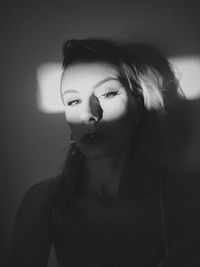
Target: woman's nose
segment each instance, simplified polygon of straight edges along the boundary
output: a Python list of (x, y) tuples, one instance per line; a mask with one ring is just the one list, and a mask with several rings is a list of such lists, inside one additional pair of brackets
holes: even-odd
[(100, 105), (98, 98), (96, 96), (92, 95), (89, 99), (87, 103), (87, 104), (84, 105), (84, 109), (82, 111), (80, 115), (80, 118), (82, 123), (90, 125), (99, 122), (99, 120), (101, 120), (103, 112), (103, 111)]

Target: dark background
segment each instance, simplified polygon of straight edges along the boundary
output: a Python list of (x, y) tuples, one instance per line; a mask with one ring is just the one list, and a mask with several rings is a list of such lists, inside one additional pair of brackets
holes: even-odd
[[(129, 0), (103, 0), (99, 1), (93, 0), (71, 0), (67, 1), (55, 0), (41, 0), (39, 1), (8, 1), (1, 4), (0, 26), (1, 44), (1, 53), (0, 121), (0, 171), (1, 175), (0, 186), (0, 252), (1, 260), (0, 265), (3, 266), (9, 250), (12, 228), (18, 205), (29, 186), (33, 184), (58, 173), (61, 167), (65, 155), (63, 151), (69, 140), (69, 131), (65, 122), (64, 114), (49, 114), (41, 112), (37, 107), (36, 98), (37, 89), (36, 72), (38, 67), (44, 63), (61, 62), (61, 48), (64, 40), (75, 38), (98, 37), (110, 38), (117, 41), (124, 42), (144, 41), (158, 46), (168, 57), (200, 56), (199, 16), (200, 12), (199, 1), (147, 0)], [(183, 115), (188, 121), (179, 121), (179, 117), (173, 116), (172, 121), (174, 127), (169, 134), (177, 136), (172, 146), (173, 156), (171, 160), (172, 167), (187, 172), (199, 172), (200, 138), (200, 110), (199, 99), (191, 101), (184, 109)], [(54, 266), (53, 256), (50, 262), (50, 266)], [(187, 132), (187, 141), (183, 139)]]

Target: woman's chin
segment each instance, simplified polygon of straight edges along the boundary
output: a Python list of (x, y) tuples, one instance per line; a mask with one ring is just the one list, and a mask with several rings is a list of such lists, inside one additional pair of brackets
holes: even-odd
[(92, 159), (101, 159), (111, 156), (112, 153), (110, 151), (101, 149), (94, 148), (86, 149), (81, 149), (80, 147), (81, 152), (87, 157), (85, 158)]

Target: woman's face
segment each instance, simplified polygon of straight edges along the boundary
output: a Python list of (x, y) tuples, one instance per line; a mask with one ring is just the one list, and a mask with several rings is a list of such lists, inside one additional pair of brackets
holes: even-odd
[(61, 82), (61, 92), (63, 101), (65, 105), (65, 111), (66, 119), (71, 129), (73, 138), (76, 142), (79, 148), (86, 157), (95, 158), (104, 158), (127, 148), (133, 135), (138, 117), (138, 106), (129, 89), (125, 88), (121, 83), (119, 79), (119, 73), (117, 69), (114, 65), (104, 62), (82, 62), (69, 65), (63, 74)]

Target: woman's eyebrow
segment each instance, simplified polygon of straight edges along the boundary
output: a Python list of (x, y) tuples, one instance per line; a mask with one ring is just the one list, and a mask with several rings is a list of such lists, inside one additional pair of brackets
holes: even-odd
[(79, 91), (75, 90), (67, 90), (63, 92), (63, 96), (67, 93), (79, 93)]
[(109, 77), (111, 76), (107, 77), (100, 81), (96, 84), (95, 83), (94, 89), (98, 88), (99, 87), (105, 83), (109, 81), (115, 80), (118, 81), (120, 80), (116, 77)]
[[(111, 76), (107, 77), (100, 81), (94, 85), (94, 89), (96, 89), (105, 83), (109, 81), (115, 80), (113, 81), (119, 81), (119, 78), (115, 77), (109, 77)], [(77, 90), (71, 89), (72, 90), (67, 90), (63, 92), (63, 96), (68, 93), (81, 93)]]

